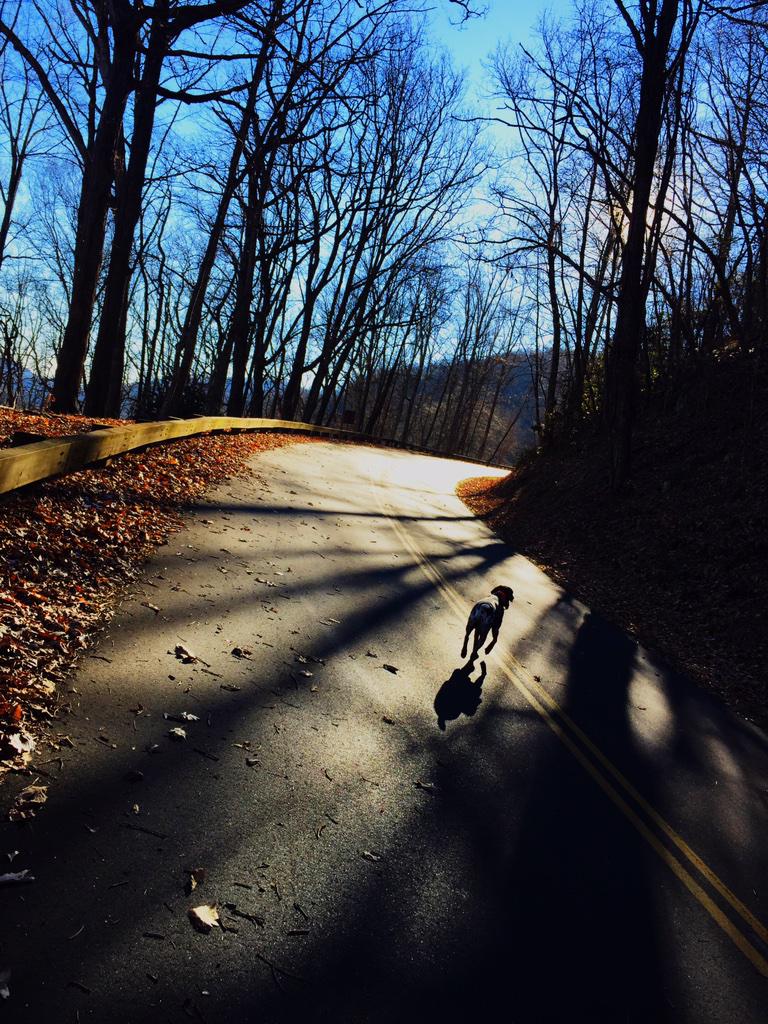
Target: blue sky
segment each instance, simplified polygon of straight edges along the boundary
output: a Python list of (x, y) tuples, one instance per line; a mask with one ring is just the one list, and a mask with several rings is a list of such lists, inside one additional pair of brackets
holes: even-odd
[(483, 104), (482, 96), (485, 76), (482, 63), (500, 42), (526, 43), (532, 39), (535, 27), (542, 14), (547, 11), (560, 18), (567, 19), (573, 7), (573, 0), (531, 0), (521, 3), (516, 0), (479, 0), (489, 10), (484, 18), (473, 19), (462, 27), (452, 26), (451, 21), (458, 22), (458, 9), (454, 12), (446, 2), (435, 6), (432, 21), (432, 38), (450, 51), (457, 67), (465, 69), (468, 75), (469, 100)]

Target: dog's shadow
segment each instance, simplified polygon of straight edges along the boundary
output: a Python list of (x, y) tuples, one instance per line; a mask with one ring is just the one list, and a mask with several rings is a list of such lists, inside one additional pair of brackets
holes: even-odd
[(480, 675), (473, 681), (471, 677), (474, 667), (472, 662), (454, 670), (449, 678), (441, 686), (435, 698), (434, 707), (440, 730), (445, 731), (447, 721), (458, 719), (462, 714), (470, 717), (474, 715), (482, 700), (482, 686), (486, 676), (486, 664), (483, 660), (480, 664)]

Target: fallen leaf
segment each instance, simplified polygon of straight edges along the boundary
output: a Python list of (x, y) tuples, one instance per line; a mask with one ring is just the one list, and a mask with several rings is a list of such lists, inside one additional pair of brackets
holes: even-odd
[(29, 869), (25, 869), (19, 872), (13, 872), (0, 875), (0, 886), (34, 882), (35, 880), (34, 876), (30, 874)]
[(173, 740), (178, 742), (187, 740), (187, 736), (186, 731), (180, 727), (176, 727), (171, 729), (168, 733), (168, 737)]
[(183, 711), (176, 715), (163, 712), (163, 716), (164, 720), (178, 722), (191, 722), (200, 721), (199, 716), (185, 711)]
[(34, 816), (38, 807), (47, 801), (47, 786), (41, 786), (31, 785), (22, 790), (17, 796), (8, 814), (9, 820), (16, 821), (26, 820)]
[(201, 867), (196, 867), (198, 868), (185, 869), (187, 876), (185, 883), (185, 891), (188, 895), (204, 882), (206, 873), (205, 869)]
[(195, 663), (199, 660), (198, 657), (181, 644), (177, 644), (174, 649), (173, 652), (176, 657), (184, 663)]
[(324, 666), (326, 664), (325, 660), (316, 656), (309, 654), (302, 654), (295, 651), (294, 657), (296, 661), (302, 664), (314, 663), (315, 664)]
[(384, 663), (382, 666), (382, 668), (393, 674), (397, 674), (399, 670), (397, 667)]
[(190, 908), (188, 912), (188, 916), (193, 926), (197, 931), (207, 934), (215, 927), (220, 926), (220, 919), (218, 911), (215, 905), (202, 905), (195, 908)]
[(241, 690), (241, 687), (233, 684), (220, 684), (220, 689), (230, 692), (237, 692)]
[(16, 731), (5, 734), (0, 733), (0, 759), (7, 758), (11, 758), (25, 753), (29, 754), (35, 750), (36, 742), (30, 734), (24, 731)]
[(241, 659), (249, 659), (253, 652), (251, 649), (238, 647), (237, 646), (232, 649), (231, 654), (234, 657)]
[(418, 781), (415, 783), (415, 787), (429, 793), (433, 795), (437, 793), (437, 787), (433, 783), (427, 782)]
[(374, 863), (378, 863), (382, 860), (381, 856), (371, 851), (365, 850), (361, 852), (362, 857), (367, 860)]

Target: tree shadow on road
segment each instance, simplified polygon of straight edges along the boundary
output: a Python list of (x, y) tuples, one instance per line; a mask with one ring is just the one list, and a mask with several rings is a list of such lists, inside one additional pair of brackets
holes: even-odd
[[(582, 1020), (596, 1023), (667, 1021), (674, 1016), (668, 986), (671, 974), (660, 943), (665, 918), (655, 904), (655, 886), (650, 882), (652, 852), (561, 743), (547, 743), (538, 751), (534, 785), (521, 822), (517, 846), (509, 868), (508, 905), (511, 926), (520, 1019), (541, 1021)], [(638, 749), (630, 724), (628, 695), (637, 649), (631, 638), (590, 613), (583, 619), (570, 652), (563, 710), (572, 720), (595, 723), (595, 731), (612, 735), (613, 747), (623, 750), (623, 768), (630, 776), (641, 780), (649, 802), (655, 803), (655, 769)]]

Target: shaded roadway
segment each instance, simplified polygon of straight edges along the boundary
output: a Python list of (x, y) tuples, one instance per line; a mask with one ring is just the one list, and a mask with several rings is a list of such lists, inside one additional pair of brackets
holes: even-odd
[[(502, 1009), (510, 1021), (758, 1021), (764, 1019), (765, 979), (501, 670), (505, 652), (514, 651), (529, 679), (542, 687), (755, 915), (764, 918), (767, 753), (765, 737), (659, 666), (633, 641), (578, 604), (471, 518), (452, 493), (456, 481), (474, 471), (465, 464), (371, 449), (311, 444), (266, 453), (253, 461), (261, 479), (228, 483), (190, 514), (188, 527), (150, 562), (142, 587), (120, 612), (108, 637), (71, 683), (70, 706), (55, 730), (75, 746), (40, 768), (53, 774), (50, 802), (32, 825), (0, 829), (0, 851), (20, 849), (13, 867), (31, 867), (38, 881), (26, 888), (1, 890), (0, 968), (12, 969), (8, 1020), (179, 1021), (314, 1021), (457, 1020)], [(468, 691), (459, 656), (464, 623), (445, 588), (471, 603), (499, 582), (512, 584), (518, 596), (475, 695)], [(199, 936), (185, 918), (190, 905), (216, 901), (227, 930)], [(760, 954), (760, 936), (704, 882), (708, 894)], [(186, 742), (173, 744), (166, 735), (181, 710), (195, 713)], [(185, 868), (205, 867), (205, 882), (191, 895), (184, 894)], [(180, 642), (204, 660), (184, 665), (171, 652)], [(430, 558), (429, 576), (413, 558), (413, 547)]]

